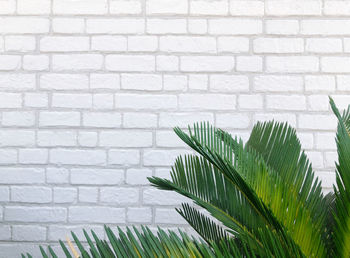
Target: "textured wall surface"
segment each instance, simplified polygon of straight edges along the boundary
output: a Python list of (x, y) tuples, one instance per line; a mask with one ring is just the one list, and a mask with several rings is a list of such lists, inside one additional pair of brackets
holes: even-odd
[(153, 175), (165, 177), (169, 175), (169, 168), (177, 154), (189, 152), (175, 136), (171, 128), (205, 120), (246, 138), (255, 121), (274, 119), (288, 122), (295, 127), (318, 175), (322, 178), (325, 189), (330, 189), (334, 176), (332, 172), (336, 155), (334, 140), (336, 123), (328, 105), (328, 95), (332, 95), (342, 108), (350, 101), (350, 1), (285, 1), (133, 0), (0, 0), (0, 257), (16, 257), (21, 251), (37, 249), (38, 243), (54, 243), (67, 235), (70, 230), (79, 231), (83, 226), (93, 228), (102, 235), (102, 223), (119, 225), (144, 224), (173, 228), (187, 225), (173, 210), (183, 199), (171, 193), (159, 191), (148, 186), (146, 177)]

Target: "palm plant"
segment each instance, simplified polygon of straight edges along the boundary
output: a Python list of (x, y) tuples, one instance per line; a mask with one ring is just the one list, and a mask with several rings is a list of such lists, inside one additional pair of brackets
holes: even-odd
[[(177, 210), (201, 237), (198, 241), (181, 232), (177, 235), (173, 232), (166, 233), (159, 229), (157, 237), (146, 228), (133, 233), (128, 229), (125, 234), (120, 229), (118, 237), (106, 226), (108, 241), (98, 239), (92, 231), (95, 243), (91, 240), (85, 231), (88, 248), (86, 250), (74, 234), (73, 237), (82, 257), (259, 257), (349, 257), (350, 253), (350, 107), (341, 114), (330, 98), (331, 108), (338, 119), (338, 125), (336, 139), (339, 160), (336, 166), (336, 183), (333, 188), (334, 192), (324, 195), (321, 188), (321, 183), (315, 176), (308, 158), (302, 149), (295, 130), (285, 123), (271, 122), (257, 123), (252, 130), (249, 140), (244, 145), (242, 140), (233, 137), (229, 134), (206, 123), (196, 124), (186, 132), (178, 128), (174, 129), (176, 134), (199, 155), (179, 156), (172, 168), (171, 180), (154, 177), (149, 178), (152, 185), (164, 190), (174, 191), (193, 200), (195, 207), (185, 203)], [(61, 243), (67, 257), (71, 257), (66, 247)], [(43, 258), (48, 256), (42, 248)], [(55, 257), (53, 251), (49, 248), (51, 255)], [(202, 210), (206, 210), (210, 215), (205, 214)]]

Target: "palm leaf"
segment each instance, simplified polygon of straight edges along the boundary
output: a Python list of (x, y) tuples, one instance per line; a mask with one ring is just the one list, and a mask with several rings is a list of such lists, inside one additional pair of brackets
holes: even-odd
[(336, 164), (336, 186), (334, 186), (334, 190), (336, 198), (335, 205), (334, 219), (335, 221), (334, 232), (335, 255), (339, 257), (348, 257), (350, 254), (350, 157), (350, 117), (350, 107), (341, 115), (332, 98), (330, 98), (330, 104), (333, 111), (338, 119), (338, 123), (336, 139), (338, 155), (338, 164)]

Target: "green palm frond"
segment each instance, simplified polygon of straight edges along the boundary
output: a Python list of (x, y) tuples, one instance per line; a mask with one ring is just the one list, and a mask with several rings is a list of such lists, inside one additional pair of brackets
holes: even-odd
[(334, 232), (335, 254), (340, 257), (348, 257), (350, 254), (350, 132), (350, 107), (341, 115), (334, 102), (330, 97), (330, 103), (333, 111), (338, 119), (338, 125), (336, 139), (338, 154), (338, 164), (336, 164), (336, 186), (334, 186), (334, 191), (336, 196), (334, 217), (335, 223)]
[[(166, 232), (158, 228), (157, 235), (153, 234), (149, 228), (143, 227), (139, 230), (135, 228), (131, 229), (128, 227), (124, 233), (119, 227), (117, 236), (109, 227), (105, 226), (105, 230), (108, 241), (101, 239), (91, 230), (92, 239), (84, 229), (85, 242), (81, 242), (73, 232), (71, 233), (76, 247), (73, 247), (69, 242), (68, 247), (60, 240), (60, 244), (67, 258), (75, 257), (90, 258), (109, 258), (120, 257), (129, 258), (133, 257), (137, 258), (144, 257), (194, 257), (218, 257), (213, 250), (206, 244), (200, 241), (190, 237), (180, 230), (178, 234), (172, 231)], [(50, 257), (58, 257), (51, 247), (45, 248), (40, 245), (40, 250), (43, 258)], [(31, 257), (28, 253), (27, 255), (22, 254), (22, 257)]]

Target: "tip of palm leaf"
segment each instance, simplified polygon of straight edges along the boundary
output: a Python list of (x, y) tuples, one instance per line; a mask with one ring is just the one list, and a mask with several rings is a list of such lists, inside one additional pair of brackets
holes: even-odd
[(329, 98), (329, 102), (333, 112), (337, 117), (339, 119), (341, 119), (341, 115), (338, 108), (337, 107), (332, 97), (330, 95)]

